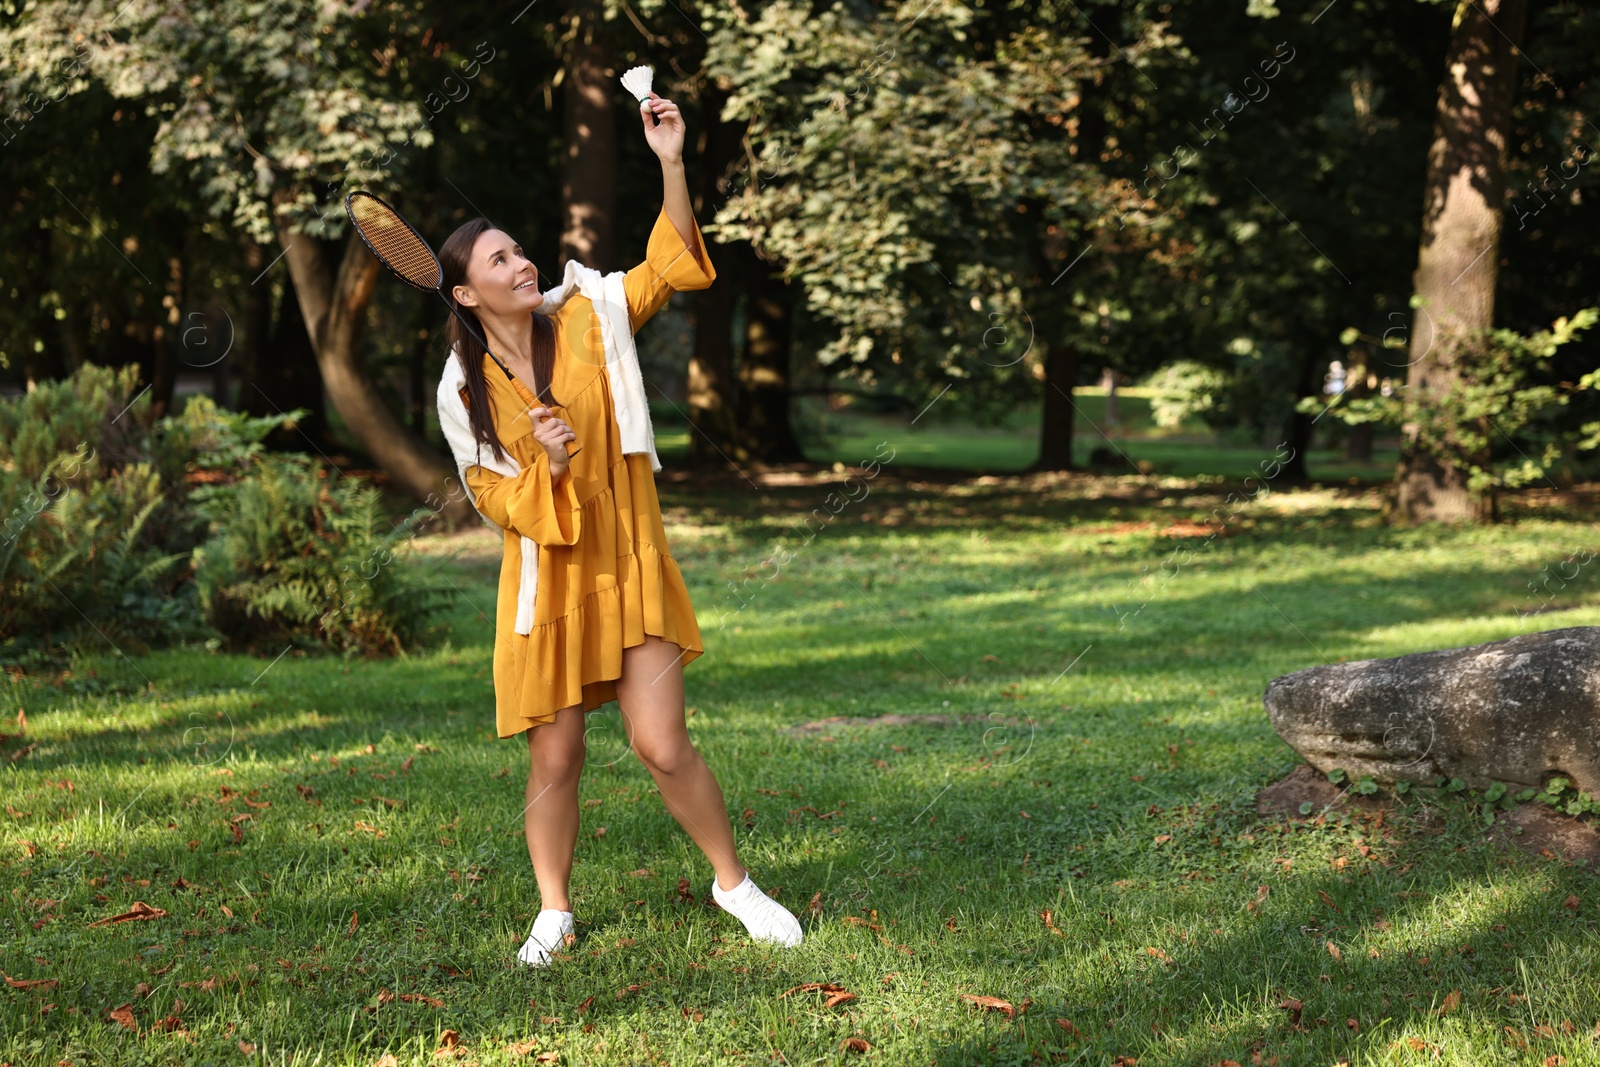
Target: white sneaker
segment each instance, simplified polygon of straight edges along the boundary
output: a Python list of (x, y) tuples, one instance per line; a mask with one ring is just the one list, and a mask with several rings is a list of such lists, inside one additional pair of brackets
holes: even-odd
[(528, 966), (545, 966), (550, 963), (552, 952), (564, 947), (566, 935), (574, 931), (573, 912), (553, 909), (544, 909), (536, 916), (527, 939), (517, 954), (518, 961)]
[(714, 877), (712, 887), (713, 897), (717, 904), (740, 920), (753, 940), (771, 942), (786, 946), (801, 944), (803, 934), (799, 921), (789, 910), (759, 889), (747, 871), (743, 882), (732, 890), (723, 891)]

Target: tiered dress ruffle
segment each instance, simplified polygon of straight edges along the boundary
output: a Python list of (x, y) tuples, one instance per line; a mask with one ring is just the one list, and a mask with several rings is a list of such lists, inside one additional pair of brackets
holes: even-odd
[[(512, 478), (473, 465), (466, 477), (482, 511), (506, 531), (498, 593), (493, 668), (498, 736), (507, 737), (553, 721), (558, 709), (578, 705), (585, 713), (615, 699), (623, 652), (653, 634), (680, 647), (684, 665), (703, 655), (701, 634), (683, 577), (669, 550), (649, 454), (623, 454), (597, 317), (589, 300), (574, 294), (553, 318), (557, 333), (552, 390), (562, 407), (551, 409), (573, 429), (580, 450), (561, 477), (552, 482), (548, 455), (536, 439), (525, 405), (490, 356), (483, 359), (501, 443), (523, 468)], [(667, 302), (673, 291), (706, 289), (717, 277), (696, 227), (692, 252), (662, 210), (650, 235), (644, 262), (627, 272), (625, 283), (630, 318), (636, 330)], [(538, 544), (538, 585), (532, 631), (526, 636), (514, 632), (523, 534)]]

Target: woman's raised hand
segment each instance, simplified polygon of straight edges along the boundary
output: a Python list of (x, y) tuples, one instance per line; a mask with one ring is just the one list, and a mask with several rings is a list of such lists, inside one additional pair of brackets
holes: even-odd
[[(665, 163), (681, 163), (686, 130), (684, 121), (677, 105), (652, 91), (649, 100), (641, 103), (640, 114), (646, 139), (653, 152)], [(651, 118), (652, 112), (661, 120), (659, 125), (654, 125)]]
[(576, 435), (562, 419), (556, 416), (546, 407), (540, 406), (530, 409), (530, 415), (534, 421), (534, 437), (545, 449), (550, 461), (550, 470), (552, 481), (567, 470), (569, 462), (566, 443), (575, 439)]

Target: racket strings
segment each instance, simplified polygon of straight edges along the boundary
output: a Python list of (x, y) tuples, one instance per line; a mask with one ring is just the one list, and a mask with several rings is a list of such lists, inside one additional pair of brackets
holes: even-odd
[(428, 290), (437, 290), (442, 282), (442, 270), (436, 257), (423, 239), (398, 215), (376, 198), (357, 194), (349, 202), (350, 213), (362, 236), (376, 255), (397, 274), (411, 285)]

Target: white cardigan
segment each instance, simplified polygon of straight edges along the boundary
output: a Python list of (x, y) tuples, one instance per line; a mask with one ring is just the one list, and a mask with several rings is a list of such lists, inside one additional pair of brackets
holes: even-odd
[[(569, 260), (561, 283), (546, 293), (536, 312), (553, 316), (575, 292), (591, 300), (600, 322), (607, 371), (623, 453), (648, 453), (653, 471), (660, 468), (624, 290), (624, 271), (602, 276), (599, 271)], [(466, 479), (467, 468), (475, 465), (509, 477), (518, 476), (522, 466), (508, 453), (502, 462), (473, 437), (465, 404), (459, 393), (466, 380), (460, 357), (453, 347), (438, 387), (437, 402), (440, 425), (453, 454), (462, 486), (473, 496)], [(523, 636), (531, 632), (537, 586), (538, 545), (525, 535), (520, 540), (521, 559), (515, 632)], [(485, 523), (497, 526), (484, 514)]]

